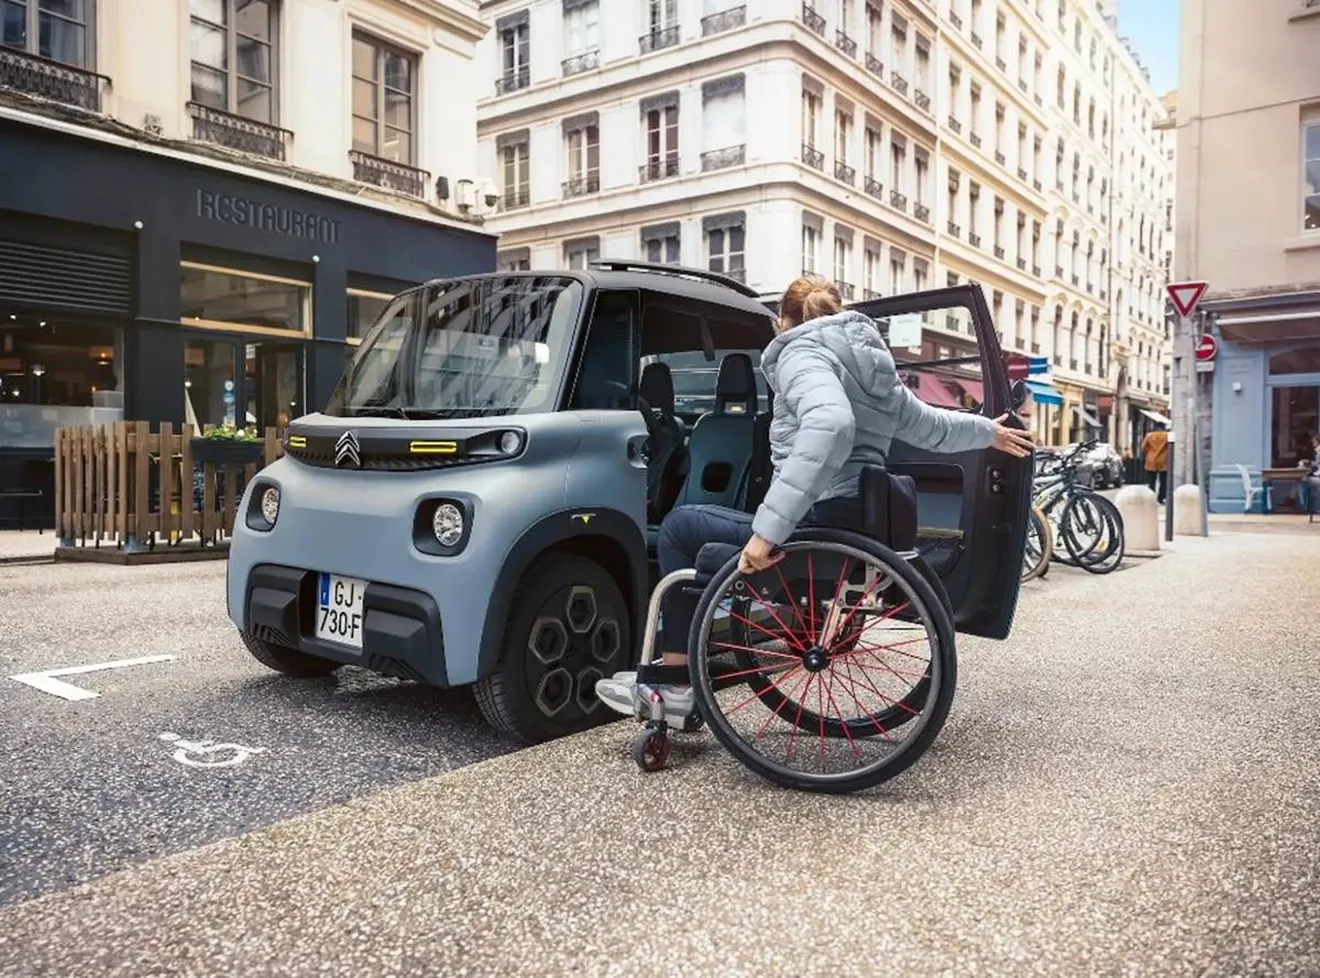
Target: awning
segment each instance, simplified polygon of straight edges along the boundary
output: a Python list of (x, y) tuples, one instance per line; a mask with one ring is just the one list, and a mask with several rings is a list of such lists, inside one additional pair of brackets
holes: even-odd
[(981, 381), (960, 377), (954, 377), (949, 379), (958, 385), (978, 404), (984, 403), (984, 396), (983, 385)]
[(928, 404), (935, 406), (954, 409), (961, 409), (962, 405), (936, 376), (928, 373), (917, 373), (915, 376), (916, 382), (914, 390), (919, 399)]
[(1061, 405), (1065, 402), (1062, 393), (1050, 384), (1040, 381), (1024, 380), (1025, 386), (1035, 401), (1044, 404)]
[(1139, 409), (1141, 413), (1151, 420), (1166, 427), (1170, 426), (1170, 419), (1158, 412), (1144, 409)]
[(1085, 406), (1074, 404), (1073, 409), (1082, 419), (1087, 426), (1097, 428), (1101, 428), (1102, 426), (1097, 416)]

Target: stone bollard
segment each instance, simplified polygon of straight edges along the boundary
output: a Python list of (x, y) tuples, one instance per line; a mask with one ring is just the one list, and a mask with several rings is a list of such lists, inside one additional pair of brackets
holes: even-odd
[(1194, 484), (1185, 484), (1177, 488), (1174, 494), (1174, 535), (1183, 535), (1200, 536), (1204, 535), (1202, 527), (1202, 512), (1204, 504), (1200, 487)]
[(1159, 552), (1161, 548), (1160, 531), (1156, 494), (1144, 485), (1127, 485), (1120, 489), (1115, 499), (1115, 504), (1123, 520), (1126, 553), (1135, 555)]

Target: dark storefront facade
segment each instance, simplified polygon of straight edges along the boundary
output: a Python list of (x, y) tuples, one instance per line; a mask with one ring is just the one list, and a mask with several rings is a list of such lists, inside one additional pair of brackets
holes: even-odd
[(53, 434), (56, 426), (132, 420), (255, 427), (280, 426), (325, 404), (340, 376), (346, 355), (392, 294), (419, 281), (495, 269), (496, 239), (490, 234), (430, 222), (186, 160), (0, 120), (0, 529), (18, 525), (20, 489), (43, 494), (23, 497), (28, 525), (51, 525), (53, 517)]

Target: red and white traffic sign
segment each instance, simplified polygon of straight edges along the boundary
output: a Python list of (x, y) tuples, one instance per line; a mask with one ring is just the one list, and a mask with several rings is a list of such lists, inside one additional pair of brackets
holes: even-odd
[(1176, 311), (1180, 317), (1186, 318), (1190, 316), (1203, 296), (1208, 287), (1208, 283), (1201, 281), (1187, 281), (1189, 282), (1171, 283), (1166, 287), (1166, 291), (1171, 300)]
[(1217, 340), (1212, 334), (1204, 333), (1199, 336), (1195, 349), (1195, 357), (1197, 361), (1205, 362), (1213, 361), (1217, 354), (1219, 345)]
[(1007, 378), (1011, 381), (1025, 379), (1030, 374), (1030, 362), (1026, 356), (1015, 354), (1007, 354), (1004, 359)]

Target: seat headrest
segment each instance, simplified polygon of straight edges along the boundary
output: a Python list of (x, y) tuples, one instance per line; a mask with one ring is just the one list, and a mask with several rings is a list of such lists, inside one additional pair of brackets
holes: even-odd
[(652, 362), (644, 368), (641, 376), (639, 393), (641, 398), (645, 400), (650, 407), (672, 415), (675, 410), (675, 394), (671, 370), (667, 364), (662, 362)]
[(717, 376), (715, 406), (715, 413), (723, 413), (755, 415), (758, 401), (755, 373), (750, 356), (740, 353), (726, 354), (721, 363)]

